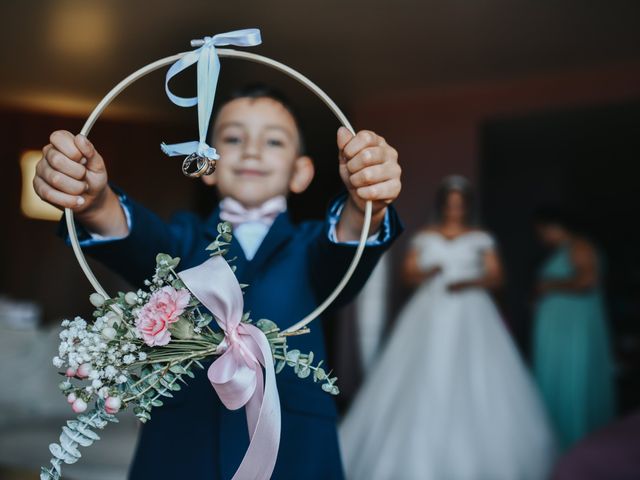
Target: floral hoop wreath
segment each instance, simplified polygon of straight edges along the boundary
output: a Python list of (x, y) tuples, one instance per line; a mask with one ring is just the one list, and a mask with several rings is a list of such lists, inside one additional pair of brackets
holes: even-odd
[[(290, 67), (273, 59), (258, 54), (232, 49), (220, 48), (216, 50), (219, 57), (241, 59), (267, 66), (281, 72), (297, 81), (321, 99), (337, 118), (341, 124), (354, 134), (354, 129), (344, 114), (333, 100), (319, 87), (307, 77)], [(283, 334), (292, 334), (302, 329), (324, 312), (343, 290), (355, 271), (360, 260), (369, 234), (372, 212), (372, 201), (367, 201), (365, 207), (365, 215), (357, 249), (351, 262), (343, 277), (330, 295), (310, 313), (299, 321), (281, 332)], [(95, 123), (106, 108), (119, 94), (136, 81), (148, 74), (161, 68), (179, 61), (193, 52), (189, 51), (160, 59), (145, 66), (134, 72), (117, 84), (100, 102), (91, 113), (81, 130), (81, 134), (88, 136)], [(65, 207), (66, 222), (73, 250), (77, 260), (85, 275), (97, 293), (106, 298), (110, 297), (97, 279), (87, 262), (79, 243), (72, 210)], [(112, 308), (117, 309), (117, 305)]]

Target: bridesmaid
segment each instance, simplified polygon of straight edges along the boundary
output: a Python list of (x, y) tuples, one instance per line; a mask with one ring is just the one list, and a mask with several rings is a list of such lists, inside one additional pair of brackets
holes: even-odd
[(535, 318), (533, 353), (535, 375), (562, 447), (567, 448), (593, 430), (609, 422), (614, 414), (613, 364), (601, 282), (602, 264), (595, 246), (577, 231), (568, 217), (560, 212), (547, 210), (538, 212), (535, 221), (537, 233), (541, 241), (553, 251), (541, 268), (537, 288), (539, 296)]

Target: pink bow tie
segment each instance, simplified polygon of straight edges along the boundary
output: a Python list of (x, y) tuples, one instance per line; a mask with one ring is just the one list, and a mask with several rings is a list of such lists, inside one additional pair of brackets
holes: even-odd
[(224, 198), (220, 204), (220, 219), (231, 223), (234, 227), (247, 222), (260, 222), (268, 226), (270, 226), (278, 215), (286, 210), (287, 206), (285, 196), (278, 196), (267, 201), (259, 207), (250, 209), (246, 208), (237, 201), (229, 197)]

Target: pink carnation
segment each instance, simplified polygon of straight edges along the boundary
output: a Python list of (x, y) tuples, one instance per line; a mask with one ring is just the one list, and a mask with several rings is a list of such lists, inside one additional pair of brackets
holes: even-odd
[(136, 323), (138, 331), (142, 336), (146, 344), (150, 346), (159, 346), (168, 344), (171, 338), (169, 330), (169, 325), (177, 321), (190, 301), (190, 295), (187, 289), (181, 289), (177, 290), (170, 286), (166, 286), (153, 293), (149, 301), (139, 312), (137, 316)]

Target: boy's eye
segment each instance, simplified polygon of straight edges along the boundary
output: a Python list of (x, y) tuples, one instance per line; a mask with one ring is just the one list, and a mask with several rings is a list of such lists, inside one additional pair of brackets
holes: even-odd
[(225, 135), (227, 136), (223, 136), (222, 141), (225, 144), (237, 144), (241, 143), (241, 139), (239, 136), (231, 135)]
[(283, 147), (284, 146), (284, 142), (282, 140), (278, 139), (269, 139), (268, 138), (267, 143), (269, 146), (279, 147)]

